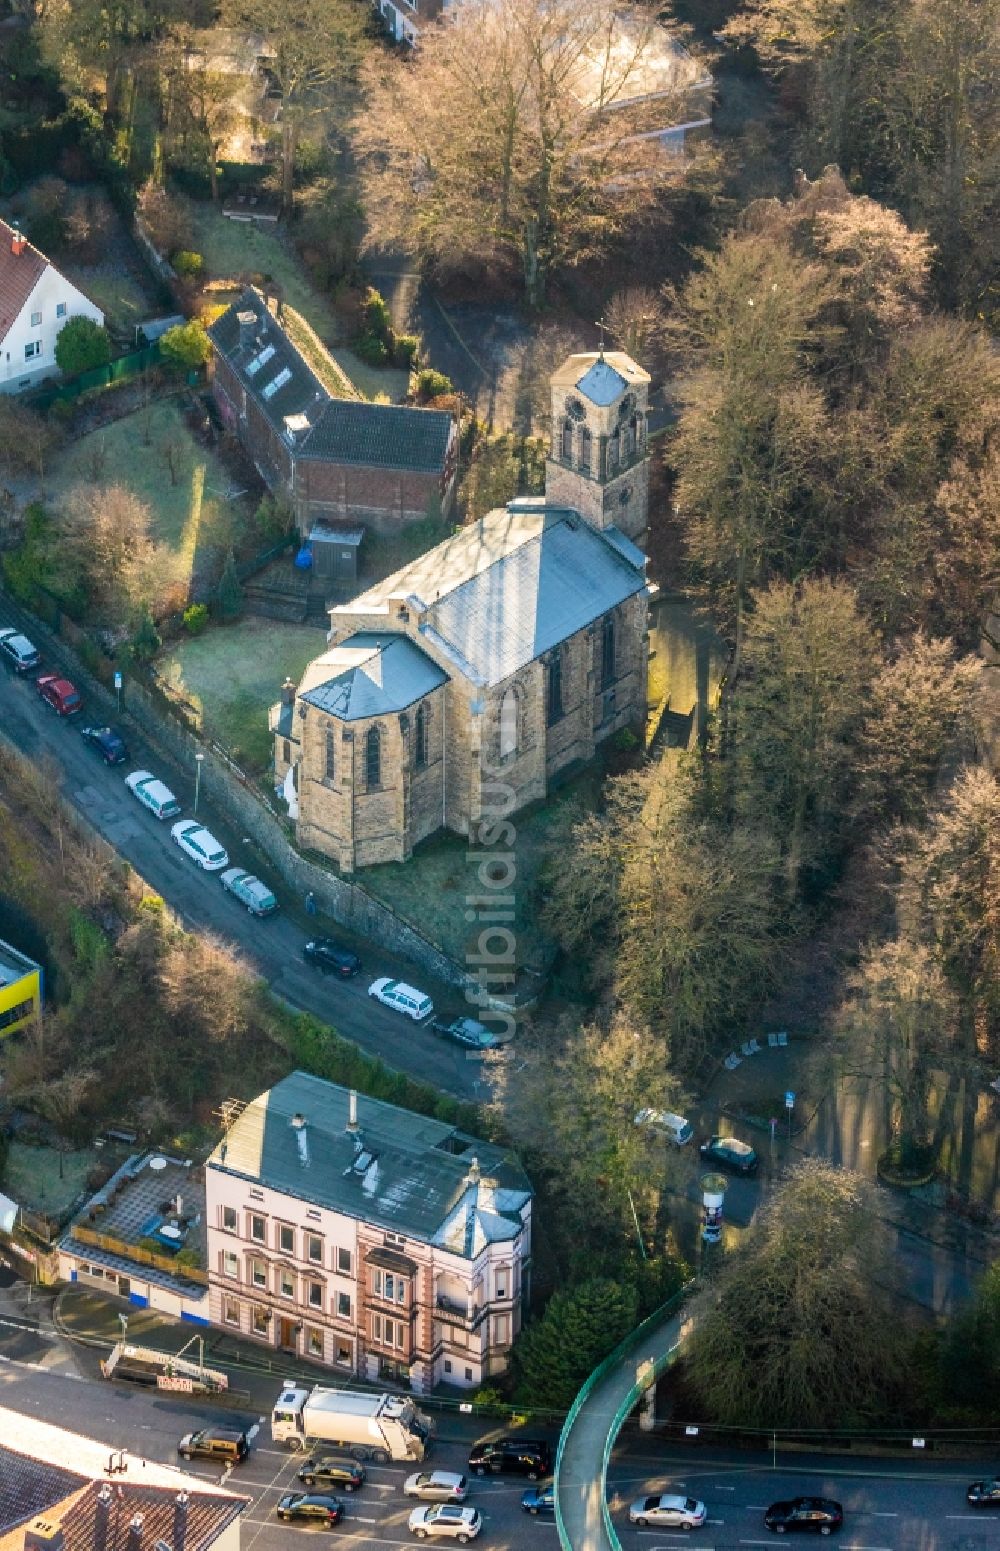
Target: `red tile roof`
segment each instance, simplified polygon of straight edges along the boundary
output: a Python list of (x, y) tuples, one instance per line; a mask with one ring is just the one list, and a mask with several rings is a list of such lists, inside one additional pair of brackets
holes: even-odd
[(16, 230), (0, 218), (0, 342), (6, 336), (50, 261), (25, 239), (21, 254), (15, 254), (12, 245)]

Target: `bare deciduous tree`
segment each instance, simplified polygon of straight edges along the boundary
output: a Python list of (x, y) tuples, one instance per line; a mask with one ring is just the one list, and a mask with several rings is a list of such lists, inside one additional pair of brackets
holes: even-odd
[[(365, 75), (367, 106), (358, 129), (366, 208), (374, 241), (398, 245), (441, 264), (469, 261), (519, 266), (529, 304), (540, 306), (553, 271), (604, 249), (617, 231), (649, 211), (656, 192), (683, 176), (684, 163), (666, 156), (657, 142), (636, 137), (648, 121), (622, 105), (648, 89), (636, 87), (658, 33), (653, 12), (625, 11), (606, 0), (509, 0), (500, 8), (485, 0), (469, 0), (438, 26), (421, 30), (421, 45), (411, 61), (373, 59)], [(657, 103), (661, 126), (670, 108)]]

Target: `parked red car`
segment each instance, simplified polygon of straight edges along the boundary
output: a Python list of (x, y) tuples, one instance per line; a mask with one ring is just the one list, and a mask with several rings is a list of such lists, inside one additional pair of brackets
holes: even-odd
[(70, 681), (53, 674), (39, 676), (36, 682), (39, 694), (59, 715), (66, 716), (78, 713), (82, 707), (82, 698)]

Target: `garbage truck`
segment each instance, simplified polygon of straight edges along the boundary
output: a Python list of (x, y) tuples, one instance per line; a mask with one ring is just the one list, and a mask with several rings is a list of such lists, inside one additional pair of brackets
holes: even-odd
[(273, 1408), (271, 1423), (273, 1441), (293, 1449), (308, 1449), (319, 1443), (347, 1453), (356, 1460), (386, 1463), (393, 1461), (423, 1461), (436, 1429), (432, 1419), (420, 1412), (409, 1397), (385, 1393), (376, 1394), (317, 1386), (306, 1390), (289, 1381), (283, 1388)]

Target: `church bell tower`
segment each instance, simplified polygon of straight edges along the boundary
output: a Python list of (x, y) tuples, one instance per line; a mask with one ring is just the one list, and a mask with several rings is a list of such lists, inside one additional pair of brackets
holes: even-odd
[(601, 351), (571, 355), (551, 378), (551, 444), (546, 466), (546, 503), (574, 509), (595, 528), (617, 527), (636, 543), (643, 544), (648, 522), (648, 441), (647, 430), (649, 375), (623, 351)]

